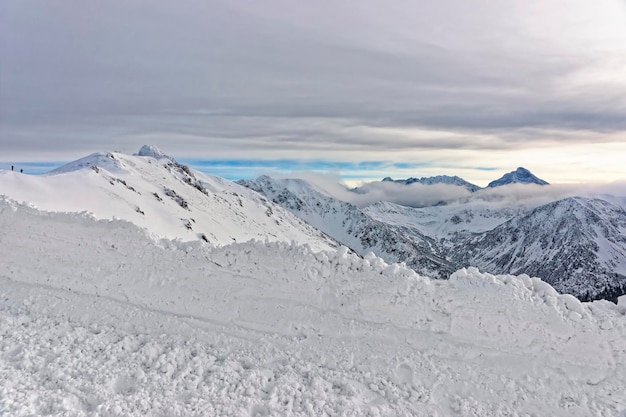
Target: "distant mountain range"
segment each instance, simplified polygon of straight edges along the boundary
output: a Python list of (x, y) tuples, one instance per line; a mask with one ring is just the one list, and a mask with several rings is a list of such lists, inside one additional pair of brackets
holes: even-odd
[[(441, 277), (447, 276), (449, 270), (473, 265), (493, 274), (526, 274), (540, 277), (562, 292), (572, 294), (583, 300), (604, 298), (614, 300), (626, 292), (626, 213), (623, 209), (604, 200), (578, 197), (564, 199), (537, 207), (497, 207), (485, 202), (415, 208), (384, 202), (379, 202), (361, 209), (315, 190), (314, 186), (302, 180), (275, 180), (266, 176), (253, 180), (239, 182), (263, 194), (268, 198), (361, 254), (370, 250), (389, 262), (402, 260), (419, 272)], [(522, 168), (502, 178), (494, 187), (508, 184), (529, 183), (542, 184), (540, 180)], [(444, 181), (455, 177), (442, 177)]]
[(473, 192), (482, 188), (465, 180), (457, 176), (439, 175), (439, 176), (416, 178), (412, 177), (407, 179), (395, 180), (389, 177), (384, 178), (382, 181), (385, 182), (392, 182), (407, 185), (418, 183), (426, 185), (443, 184), (459, 186), (467, 188), (469, 191)]
[[(416, 178), (412, 177), (407, 179), (403, 179), (395, 180), (390, 177), (383, 178), (382, 182), (390, 182), (407, 185), (418, 183), (428, 185), (442, 184), (460, 186), (465, 188), (471, 192), (475, 192), (482, 189), (482, 188), (463, 179), (457, 176), (440, 175), (436, 176)], [(548, 185), (549, 183), (535, 176), (528, 170), (520, 166), (519, 168), (504, 175), (500, 178), (489, 183), (486, 188), (492, 188), (510, 184), (527, 184)]]

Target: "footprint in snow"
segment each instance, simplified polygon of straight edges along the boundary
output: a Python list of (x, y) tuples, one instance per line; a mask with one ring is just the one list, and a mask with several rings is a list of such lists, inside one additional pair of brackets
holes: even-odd
[(413, 371), (411, 367), (406, 364), (402, 364), (397, 368), (396, 373), (398, 379), (401, 383), (408, 384), (412, 384), (413, 382)]

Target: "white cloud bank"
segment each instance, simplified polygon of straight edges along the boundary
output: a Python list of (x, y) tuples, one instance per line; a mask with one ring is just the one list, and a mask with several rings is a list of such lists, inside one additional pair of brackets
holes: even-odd
[(597, 184), (561, 184), (542, 186), (531, 184), (513, 184), (491, 188), (485, 188), (473, 193), (463, 187), (444, 184), (426, 185), (418, 183), (414, 183), (407, 185), (384, 181), (378, 181), (366, 183), (359, 187), (356, 191), (342, 184), (338, 175), (300, 172), (281, 177), (301, 178), (311, 183), (318, 189), (338, 199), (363, 207), (382, 201), (413, 207), (423, 207), (441, 204), (462, 204), (472, 202), (487, 202), (493, 205), (503, 207), (520, 205), (537, 206), (565, 198), (576, 196), (595, 197), (605, 199), (626, 209), (626, 181)]

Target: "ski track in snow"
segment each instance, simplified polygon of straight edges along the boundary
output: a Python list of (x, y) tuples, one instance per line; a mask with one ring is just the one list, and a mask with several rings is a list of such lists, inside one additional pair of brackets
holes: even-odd
[(222, 415), (245, 416), (294, 415), (362, 416), (626, 416), (626, 306), (606, 302), (582, 303), (570, 296), (557, 294), (550, 286), (536, 278), (486, 275), (473, 268), (456, 272), (449, 281), (431, 281), (400, 265), (388, 265), (375, 256), (358, 257), (345, 250), (314, 253), (305, 245), (253, 242), (214, 247), (200, 242), (156, 241), (129, 222), (96, 220), (87, 215), (48, 213), (4, 200), (0, 204), (2, 268), (0, 272), (0, 410), (0, 415), (195, 416)]

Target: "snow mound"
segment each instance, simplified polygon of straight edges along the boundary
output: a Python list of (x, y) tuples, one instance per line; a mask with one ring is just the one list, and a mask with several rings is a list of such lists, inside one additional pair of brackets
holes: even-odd
[(213, 415), (236, 416), (242, 415), (515, 416), (539, 415), (562, 416), (618, 415), (626, 409), (626, 316), (620, 307), (608, 302), (581, 303), (555, 292), (548, 284), (529, 276), (489, 275), (471, 267), (457, 272), (447, 281), (430, 280), (399, 264), (388, 264), (371, 253), (362, 258), (341, 247), (333, 251), (313, 252), (310, 247), (282, 242), (246, 242), (217, 247), (196, 241), (164, 240), (155, 242), (133, 224), (118, 220), (96, 220), (84, 214), (47, 213), (7, 200), (0, 201), (0, 252), (4, 256), (0, 279), (0, 410), (9, 415)]
[(160, 150), (160, 149), (153, 145), (143, 145), (140, 149), (135, 155), (138, 156), (151, 157), (157, 159), (164, 159), (162, 158), (173, 159), (167, 155)]

